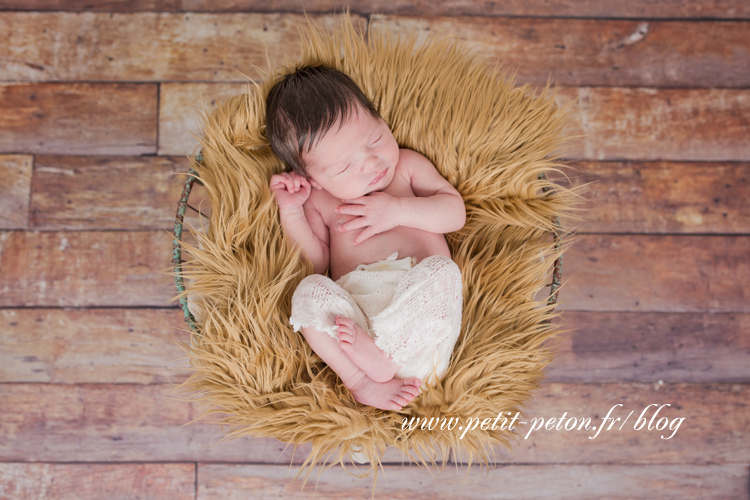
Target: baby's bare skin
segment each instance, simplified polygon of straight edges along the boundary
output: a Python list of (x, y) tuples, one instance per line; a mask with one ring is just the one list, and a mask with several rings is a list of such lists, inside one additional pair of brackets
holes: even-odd
[(376, 382), (386, 382), (394, 377), (400, 367), (386, 353), (376, 346), (374, 340), (351, 319), (344, 317), (336, 317), (336, 323), (338, 330), (339, 347), (349, 358), (356, 365), (369, 377)]
[[(330, 259), (329, 266), (330, 277), (334, 282), (353, 270), (360, 264), (369, 264), (385, 259), (395, 252), (398, 252), (398, 258), (416, 257), (418, 263), (425, 258), (434, 255), (442, 255), (452, 258), (444, 235), (404, 226), (399, 226), (371, 237), (355, 246), (353, 241), (365, 228), (361, 228), (345, 231), (339, 231), (340, 221), (344, 224), (357, 218), (357, 216), (337, 213), (336, 209), (346, 203), (323, 190), (313, 189), (308, 201), (321, 216), (327, 230), (329, 238)], [(416, 196), (404, 174), (405, 166), (402, 161), (398, 163), (391, 183), (381, 191), (398, 198)]]
[[(340, 213), (336, 210), (347, 203), (325, 191), (313, 189), (307, 202), (319, 213), (327, 229), (330, 252), (329, 270), (331, 279), (336, 281), (362, 264), (375, 263), (398, 251), (398, 258), (416, 257), (417, 264), (431, 255), (443, 255), (450, 258), (451, 254), (444, 235), (404, 226), (399, 226), (375, 235), (356, 245), (354, 241), (365, 228), (342, 231), (338, 228), (358, 217)], [(348, 388), (359, 402), (384, 409), (400, 409), (394, 401), (410, 401), (417, 395), (421, 381), (414, 379), (394, 383), (394, 376), (400, 367), (393, 362), (388, 355), (376, 346), (373, 339), (349, 318), (340, 317), (337, 323), (339, 327), (339, 349), (367, 376)], [(404, 160), (410, 157), (402, 154), (394, 172), (393, 179), (382, 191), (397, 198), (416, 196), (410, 185)]]
[[(336, 281), (360, 265), (378, 262), (398, 251), (398, 258), (416, 257), (417, 263), (432, 255), (452, 256), (443, 233), (458, 230), (465, 221), (465, 209), (460, 194), (442, 177), (428, 160), (414, 151), (399, 148), (387, 124), (358, 107), (343, 124), (334, 124), (305, 156), (311, 181), (290, 173), (276, 175), (271, 178), (271, 188), (276, 194), (285, 229), (300, 228), (298, 201), (303, 199), (304, 219), (314, 234), (298, 229), (309, 246), (303, 248), (319, 273), (329, 271), (331, 280)], [(341, 342), (311, 327), (303, 327), (302, 331), (311, 347), (338, 375), (357, 401), (382, 409), (397, 410), (409, 403), (420, 392), (421, 380), (414, 378), (401, 380), (393, 377), (398, 367), (351, 318), (339, 317)]]

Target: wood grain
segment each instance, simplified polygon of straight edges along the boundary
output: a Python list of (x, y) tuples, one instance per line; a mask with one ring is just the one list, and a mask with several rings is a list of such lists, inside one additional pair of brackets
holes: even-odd
[(4, 110), (0, 117), (0, 152), (50, 154), (94, 154), (127, 155), (153, 154), (156, 150), (157, 86), (152, 84), (100, 84), (78, 83), (59, 84), (46, 83), (42, 84), (0, 84), (0, 107)]
[[(0, 382), (47, 382), (65, 384), (94, 383), (123, 383), (150, 384), (182, 382), (189, 371), (184, 354), (175, 342), (189, 340), (181, 309), (6, 309), (0, 312)], [(750, 382), (750, 369), (746, 361), (750, 355), (750, 338), (744, 333), (750, 331), (749, 316), (744, 314), (625, 313), (567, 311), (563, 316), (563, 328), (570, 331), (560, 334), (554, 362), (547, 366), (547, 381), (572, 383), (615, 382)]]
[[(579, 232), (635, 233), (747, 234), (750, 227), (750, 212), (745, 201), (750, 194), (750, 163), (660, 162), (575, 162), (564, 172), (570, 181), (555, 173), (548, 175), (552, 180), (574, 186), (586, 185), (585, 223)], [(171, 229), (185, 173), (189, 168), (188, 159), (179, 157), (86, 157), (40, 156), (35, 159), (33, 190), (31, 197), (31, 228), (39, 229)], [(196, 185), (190, 197), (190, 204), (206, 214), (210, 213), (204, 189)], [(17, 204), (28, 203), (29, 193), (27, 187), (6, 199), (17, 200)], [(189, 209), (186, 220), (193, 225), (199, 224), (199, 216)]]
[(25, 155), (0, 155), (0, 195), (0, 229), (27, 229), (29, 225), (29, 204), (33, 164), (33, 157)]
[(140, 384), (177, 383), (185, 379), (189, 369), (185, 354), (176, 342), (190, 342), (181, 309), (33, 309), (2, 309), (0, 313), (0, 382), (47, 382), (65, 384), (96, 383), (133, 383)]
[(75, 498), (80, 500), (123, 499), (159, 500), (167, 498), (177, 500), (192, 500), (195, 495), (195, 478), (196, 472), (194, 464), (46, 464), (0, 463), (0, 499), (38, 499), (53, 500)]
[[(239, 14), (228, 15), (189, 13), (78, 13), (0, 12), (0, 46), (7, 46), (12, 57), (7, 56), (0, 59), (0, 71), (4, 80), (25, 81), (120, 81), (143, 82), (188, 81), (230, 81), (243, 82), (261, 77), (255, 67), (267, 68), (266, 49), (273, 64), (281, 64), (285, 57), (298, 57), (301, 52), (297, 40), (297, 26), (305, 22), (304, 15), (286, 14)], [(322, 25), (330, 24), (330, 19), (320, 18)]]
[[(519, 421), (531, 422), (530, 418), (591, 418), (591, 425), (598, 425), (613, 406), (620, 404), (611, 416), (625, 419), (629, 412), (634, 411), (624, 428), (615, 427), (592, 440), (595, 430), (538, 430), (524, 440), (529, 424), (518, 424), (519, 438), (513, 456), (505, 449), (497, 450), (496, 463), (564, 464), (569, 463), (591, 464), (615, 462), (619, 464), (745, 464), (750, 458), (750, 413), (748, 409), (749, 384), (580, 384), (544, 383), (535, 394)], [(177, 400), (166, 385), (95, 385), (5, 384), (0, 395), (3, 411), (0, 417), (0, 429), (4, 438), (0, 445), (0, 461), (137, 461), (147, 457), (153, 461), (184, 461), (249, 462), (289, 465), (294, 450), (275, 440), (245, 438), (213, 446), (224, 433), (209, 421), (182, 426), (200, 416), (200, 408), (194, 404)], [(645, 428), (637, 431), (632, 427), (643, 410), (652, 403), (672, 405), (661, 409), (655, 423), (664, 416), (671, 422), (685, 418), (671, 439), (660, 439), (665, 431)], [(303, 446), (296, 450), (295, 463), (301, 463), (310, 449)], [(475, 415), (482, 419), (498, 415)], [(653, 406), (645, 418), (653, 416)]]
[(289, 466), (294, 456), (295, 463), (302, 463), (310, 447), (299, 446), (295, 456), (294, 449), (274, 439), (248, 438), (218, 444), (225, 432), (211, 418), (187, 425), (200, 417), (207, 408), (183, 400), (186, 396), (168, 385), (90, 384), (65, 385), (47, 384), (3, 384), (0, 395), (3, 411), (0, 415), (0, 429), (3, 439), (0, 443), (0, 461), (97, 462), (138, 462), (146, 458), (152, 462), (217, 461), (275, 463)]
[[(253, 66), (266, 67), (266, 54), (275, 65), (300, 52), (295, 27), (305, 22), (303, 16), (287, 14), (130, 13), (43, 13), (9, 12), (0, 14), (0, 45), (7, 45), (13, 57), (0, 58), (0, 68), (6, 80), (21, 81), (245, 81), (244, 74), (254, 79), (261, 76)], [(750, 32), (746, 22), (645, 21), (482, 17), (414, 17), (379, 15), (373, 17), (393, 32), (450, 35), (464, 41), (475, 54), (517, 71), (521, 82), (544, 84), (549, 78), (561, 85), (744, 87), (750, 84), (749, 46)]]
[[(31, 201), (31, 227), (35, 229), (162, 229), (173, 230), (177, 206), (190, 164), (186, 157), (99, 157), (60, 156), (37, 156)], [(197, 185), (189, 200), (189, 204), (208, 215), (210, 211), (205, 196), (205, 190)], [(199, 224), (199, 217), (196, 212), (189, 210), (185, 213), (187, 222), (194, 225)]]
[(604, 465), (511, 465), (480, 469), (448, 466), (442, 471), (428, 471), (411, 467), (386, 466), (379, 473), (375, 488), (371, 477), (359, 479), (338, 466), (311, 476), (304, 486), (302, 479), (292, 480), (294, 471), (266, 465), (202, 464), (198, 466), (198, 500), (221, 498), (227, 500), (278, 498), (299, 499), (451, 499), (482, 499), (535, 500), (548, 497), (563, 500), (582, 500), (652, 498), (681, 500), (685, 498), (720, 499), (744, 497), (748, 467), (742, 464), (697, 466), (689, 465), (660, 465), (638, 466)]
[(472, 53), (518, 73), (518, 82), (545, 85), (550, 78), (555, 84), (568, 86), (727, 87), (746, 87), (750, 77), (749, 51), (750, 43), (750, 26), (744, 22), (700, 22), (642, 21), (520, 18), (375, 16), (377, 20), (385, 23), (389, 31), (405, 35), (420, 33), (420, 40), (432, 35), (449, 35), (463, 41)]
[[(559, 307), (567, 310), (669, 312), (748, 312), (747, 282), (750, 278), (746, 258), (750, 250), (750, 239), (746, 236), (725, 236), (581, 235), (580, 240), (566, 253)], [(34, 232), (0, 232), (0, 266), (4, 272), (0, 274), (0, 306), (77, 307), (99, 306), (118, 307), (138, 306), (159, 307), (173, 304), (172, 299), (176, 294), (170, 268), (172, 233), (147, 231), (133, 232)]]
[[(557, 101), (562, 105), (575, 100), (579, 103), (563, 133), (570, 139), (563, 152), (569, 159), (596, 160), (654, 160), (730, 162), (750, 160), (750, 144), (746, 139), (750, 126), (750, 93), (740, 89), (660, 89), (646, 88), (560, 87)], [(232, 91), (224, 86), (203, 85), (195, 88), (189, 85), (165, 85), (160, 98), (170, 103), (170, 110), (166, 115), (173, 124), (165, 140), (160, 140), (160, 153), (190, 155), (196, 144), (182, 131), (194, 126), (195, 109), (200, 100), (198, 96), (219, 101), (226, 98)]]
[[(371, 12), (404, 14), (424, 16), (444, 15), (509, 16), (635, 18), (750, 19), (750, 6), (742, 0), (672, 0), (657, 2), (646, 0), (630, 0), (624, 3), (571, 0), (511, 0), (500, 2), (481, 3), (468, 0), (438, 0), (428, 3), (412, 0), (387, 1), (383, 0), (351, 0), (346, 5), (353, 12), (368, 16)], [(341, 11), (342, 5), (338, 0), (317, 0), (313, 2), (298, 0), (281, 0), (270, 3), (260, 0), (103, 0), (92, 3), (86, 0), (0, 0), (0, 9), (31, 10), (103, 11), (125, 12), (148, 11), (280, 12), (322, 12)]]
[(585, 88), (561, 88), (558, 103), (563, 104), (577, 99), (578, 107), (571, 122), (563, 132), (572, 137), (580, 137), (570, 147), (569, 158), (603, 160), (742, 161), (750, 160), (750, 144), (746, 139), (750, 126), (750, 93), (745, 90), (727, 89), (662, 89), (640, 88)]
[(632, 233), (662, 233), (747, 234), (750, 229), (750, 212), (747, 201), (750, 196), (750, 164), (729, 162), (706, 163), (702, 162), (636, 162), (575, 162), (565, 173), (570, 182), (565, 181), (560, 174), (550, 174), (550, 178), (567, 185), (580, 186), (588, 183), (584, 196), (587, 200), (583, 216), (587, 222), (581, 227), (580, 232)]
[[(564, 172), (569, 181), (554, 173), (548, 177), (566, 185), (580, 186), (586, 184), (583, 226), (574, 221), (566, 221), (565, 226), (580, 225), (579, 233), (615, 233), (747, 234), (750, 219), (745, 200), (750, 193), (750, 163), (624, 162), (575, 162)], [(86, 157), (40, 156), (35, 159), (36, 165), (31, 198), (31, 228), (38, 229), (171, 229), (185, 173), (189, 167), (188, 159), (176, 157)], [(211, 213), (204, 188), (195, 185), (189, 203), (207, 215)], [(7, 197), (18, 205), (28, 202), (28, 186), (24, 195), (22, 189), (17, 189), (18, 195)], [(187, 221), (195, 227), (201, 219), (194, 210), (187, 210)], [(14, 210), (25, 213), (23, 208)]]
[(124, 307), (141, 306), (165, 307), (176, 294), (173, 278), (167, 274), (171, 269), (172, 235), (166, 231), (124, 232), (0, 232), (0, 301), (0, 307), (37, 306), (67, 307), (106, 306)]
[(633, 381), (640, 382), (750, 382), (750, 366), (747, 362), (750, 357), (750, 316), (746, 314), (593, 312), (567, 311), (562, 316), (562, 328), (569, 331), (560, 335), (554, 361), (547, 368), (547, 381), (592, 383)]
[(687, 236), (603, 235), (583, 235), (565, 256), (562, 285), (559, 304), (563, 309), (595, 311), (686, 312), (748, 312), (748, 289), (746, 284), (750, 278), (750, 269), (747, 265), (747, 256), (750, 252), (750, 239), (746, 236)]
[[(659, 464), (674, 463), (715, 464), (732, 463), (745, 465), (750, 455), (750, 412), (748, 408), (749, 384), (652, 384), (621, 383), (609, 384), (544, 384), (527, 405), (521, 420), (529, 422), (520, 426), (519, 443), (513, 456), (513, 463), (608, 463)], [(570, 418), (576, 419), (579, 426), (585, 418), (591, 418), (591, 429), (566, 431), (563, 424), (558, 431), (556, 426)], [(534, 418), (542, 419), (546, 426), (555, 417), (550, 431), (543, 428), (528, 434)], [(507, 451), (500, 450), (503, 463), (511, 459)], [(641, 414), (648, 421), (636, 430)], [(604, 425), (604, 419), (610, 410), (612, 419)], [(662, 419), (661, 430), (654, 426)]]
[(201, 136), (202, 116), (203, 110), (210, 111), (215, 109), (217, 105), (232, 97), (246, 92), (246, 84), (207, 84), (191, 83), (187, 84), (165, 83), (160, 86), (159, 127), (159, 136), (158, 155), (169, 155), (192, 154), (195, 149), (199, 147), (199, 141), (195, 138)]

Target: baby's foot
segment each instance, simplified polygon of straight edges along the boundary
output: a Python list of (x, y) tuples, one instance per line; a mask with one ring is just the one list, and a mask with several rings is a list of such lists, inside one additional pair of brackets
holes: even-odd
[(415, 378), (399, 379), (394, 378), (387, 382), (376, 382), (365, 376), (352, 387), (349, 388), (357, 401), (363, 404), (386, 410), (399, 410), (410, 402), (419, 394), (421, 383), (420, 379)]
[(375, 345), (375, 341), (352, 320), (344, 317), (336, 317), (336, 323), (338, 330), (339, 346), (351, 361), (375, 382), (386, 382), (392, 379), (400, 367), (385, 353)]

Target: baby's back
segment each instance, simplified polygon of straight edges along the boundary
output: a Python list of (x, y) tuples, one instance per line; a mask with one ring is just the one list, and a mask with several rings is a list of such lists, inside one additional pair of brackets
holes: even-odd
[[(418, 262), (432, 255), (442, 255), (452, 258), (444, 235), (404, 226), (399, 226), (373, 236), (355, 246), (353, 241), (365, 228), (360, 228), (343, 232), (338, 230), (339, 222), (346, 223), (357, 216), (336, 213), (336, 208), (345, 203), (323, 190), (313, 189), (306, 204), (311, 204), (321, 214), (323, 221), (328, 229), (330, 256), (330, 278), (335, 281), (353, 270), (360, 264), (369, 264), (385, 259), (395, 252), (398, 252), (398, 258), (416, 257)], [(410, 184), (398, 167), (393, 180), (384, 192), (398, 198), (415, 196)]]

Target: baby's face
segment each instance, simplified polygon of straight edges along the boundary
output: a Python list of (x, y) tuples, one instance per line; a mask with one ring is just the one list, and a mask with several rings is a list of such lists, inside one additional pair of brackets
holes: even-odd
[(317, 144), (305, 155), (312, 186), (317, 189), (323, 189), (339, 199), (351, 199), (385, 189), (393, 179), (399, 158), (399, 147), (389, 128), (383, 119), (372, 116), (358, 105), (357, 110), (353, 111), (341, 127), (336, 123), (322, 136)]

